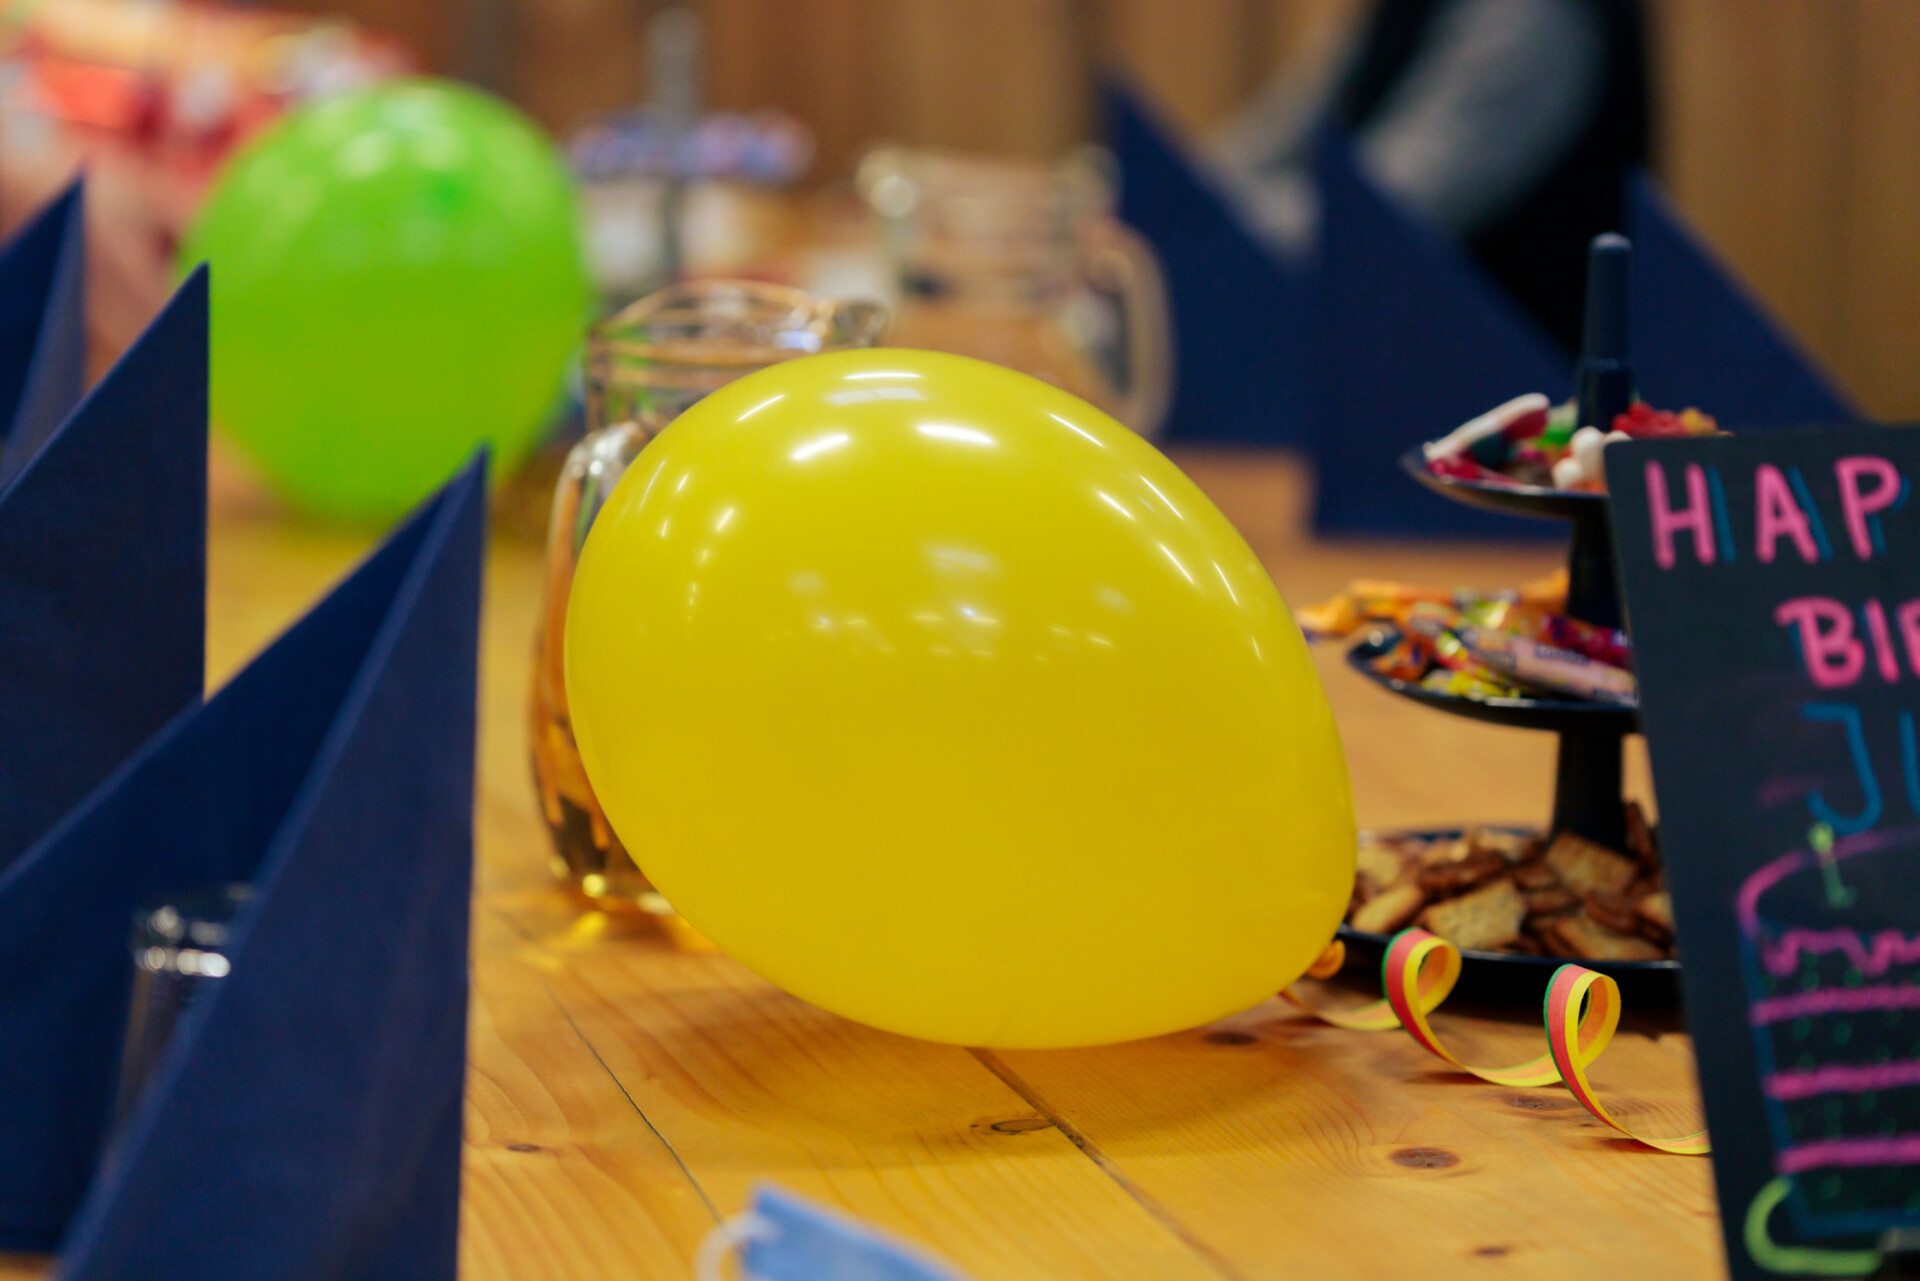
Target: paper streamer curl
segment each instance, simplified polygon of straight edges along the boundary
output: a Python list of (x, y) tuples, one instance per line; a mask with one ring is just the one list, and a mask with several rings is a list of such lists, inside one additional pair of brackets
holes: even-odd
[(1592, 1115), (1618, 1132), (1654, 1149), (1674, 1154), (1703, 1155), (1710, 1151), (1706, 1130), (1672, 1138), (1653, 1137), (1638, 1132), (1612, 1116), (1594, 1092), (1584, 1070), (1603, 1053), (1616, 1031), (1622, 1006), (1617, 982), (1610, 977), (1571, 963), (1558, 968), (1550, 982), (1543, 1007), (1551, 1059), (1561, 1080)]
[(1543, 1007), (1548, 1053), (1512, 1066), (1490, 1067), (1467, 1063), (1446, 1047), (1432, 1028), (1427, 1017), (1451, 995), (1462, 970), (1462, 954), (1452, 943), (1415, 927), (1395, 934), (1381, 962), (1385, 998), (1351, 1010), (1322, 1010), (1290, 989), (1281, 995), (1319, 1020), (1348, 1030), (1380, 1031), (1402, 1026), (1426, 1051), (1480, 1080), (1507, 1087), (1535, 1087), (1564, 1083), (1585, 1109), (1613, 1130), (1655, 1149), (1673, 1154), (1704, 1155), (1710, 1150), (1705, 1130), (1673, 1138), (1647, 1137), (1624, 1124), (1605, 1109), (1586, 1076), (1586, 1069), (1605, 1052), (1617, 1028), (1622, 1006), (1617, 983), (1610, 977), (1574, 964), (1560, 965), (1551, 979)]

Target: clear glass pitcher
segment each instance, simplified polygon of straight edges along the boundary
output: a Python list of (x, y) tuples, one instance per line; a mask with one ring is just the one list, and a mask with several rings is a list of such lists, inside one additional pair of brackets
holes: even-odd
[(554, 870), (595, 898), (630, 901), (654, 913), (670, 910), (614, 835), (587, 781), (568, 713), (562, 663), (565, 610), (578, 556), (590, 528), (620, 477), (652, 437), (699, 398), (736, 378), (796, 356), (876, 345), (887, 326), (887, 312), (878, 303), (822, 299), (799, 290), (756, 282), (710, 281), (673, 286), (642, 299), (595, 327), (589, 335), (586, 360), (587, 434), (569, 453), (555, 489), (546, 547), (546, 588), (536, 637), (530, 709), (530, 744), (536, 788), (555, 845)]
[(1140, 434), (1154, 437), (1164, 420), (1170, 392), (1172, 351), (1164, 286), (1156, 259), (1147, 243), (1115, 218), (1111, 159), (1099, 148), (1084, 148), (1058, 163), (1023, 162), (944, 151), (882, 147), (865, 155), (856, 174), (860, 192), (881, 223), (885, 252), (895, 286), (892, 344), (971, 355), (1038, 376), (1097, 405)]

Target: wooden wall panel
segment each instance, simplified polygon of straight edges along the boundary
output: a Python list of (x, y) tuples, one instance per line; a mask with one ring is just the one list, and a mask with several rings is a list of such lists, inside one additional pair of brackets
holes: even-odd
[(1027, 155), (1055, 155), (1084, 137), (1090, 127), (1091, 35), (1085, 5), (1073, 0), (893, 0), (889, 7), (897, 57), (887, 69), (898, 85), (898, 115), (886, 125), (905, 141)]
[(1657, 165), (1683, 211), (1816, 356), (1845, 380), (1839, 234), (1848, 201), (1844, 178), (1852, 46), (1846, 4), (1828, 0), (1658, 0), (1650, 6), (1660, 122)]
[(512, 97), (549, 127), (565, 132), (592, 116), (639, 102), (645, 80), (645, 26), (656, 6), (651, 0), (539, 0), (508, 5), (500, 20), (509, 32), (504, 66), (497, 70)]
[(1196, 130), (1221, 117), (1252, 93), (1275, 66), (1265, 40), (1260, 38), (1267, 5), (1260, 0), (1188, 0), (1176, 5), (1160, 0), (1110, 0), (1096, 7), (1101, 61), (1124, 70), (1130, 79), (1152, 98), (1170, 124)]
[(461, 57), (468, 26), (466, 10), (486, 5), (490, 0), (280, 0), (279, 7), (296, 11), (339, 15), (369, 28), (378, 29), (406, 42), (428, 70), (441, 73), (461, 72)]
[(810, 0), (802, 5), (780, 0), (700, 0), (708, 48), (707, 81), (710, 100), (717, 108), (739, 110), (782, 109), (806, 121), (819, 141), (818, 172), (836, 174), (847, 173), (865, 145), (888, 129), (897, 112), (897, 84), (903, 77), (902, 59), (892, 39), (892, 8), (882, 0)]
[(1368, 0), (1261, 0), (1255, 15), (1256, 24), (1248, 44), (1260, 50), (1266, 70), (1313, 64), (1334, 56), (1368, 7)]
[(1920, 6), (1909, 0), (1870, 0), (1850, 7), (1857, 53), (1851, 69), (1852, 105), (1848, 121), (1843, 209), (1837, 226), (1842, 266), (1838, 291), (1841, 310), (1836, 365), (1866, 404), (1884, 418), (1920, 422)]

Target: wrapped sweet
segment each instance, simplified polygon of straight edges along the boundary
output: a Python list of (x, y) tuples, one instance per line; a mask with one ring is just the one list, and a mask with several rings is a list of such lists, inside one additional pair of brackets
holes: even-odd
[(1428, 470), (1436, 475), (1484, 484), (1585, 492), (1605, 492), (1601, 457), (1606, 445), (1619, 440), (1714, 434), (1719, 429), (1713, 417), (1691, 406), (1678, 412), (1656, 409), (1636, 399), (1604, 429), (1594, 425), (1578, 425), (1575, 401), (1553, 406), (1544, 394), (1532, 393), (1507, 401), (1421, 448)]

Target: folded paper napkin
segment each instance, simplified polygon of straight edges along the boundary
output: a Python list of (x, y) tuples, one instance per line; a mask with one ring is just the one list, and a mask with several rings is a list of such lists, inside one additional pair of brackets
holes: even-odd
[[(1215, 439), (1306, 447), (1320, 464), (1315, 526), (1324, 533), (1555, 536), (1557, 524), (1495, 515), (1412, 492), (1397, 467), (1400, 454), (1522, 391), (1542, 391), (1558, 399), (1570, 389), (1571, 360), (1455, 245), (1398, 207), (1358, 170), (1350, 139), (1333, 123), (1322, 125), (1313, 154), (1320, 229), (1315, 259), (1295, 268), (1268, 250), (1130, 87), (1115, 80), (1103, 87), (1110, 139), (1121, 169), (1120, 216), (1153, 243), (1165, 270), (1176, 338), (1175, 391), (1166, 429), (1168, 439)], [(1860, 413), (1688, 228), (1645, 174), (1630, 184), (1623, 228), (1634, 244), (1632, 350), (1639, 393), (1659, 408), (1700, 407), (1731, 429), (1858, 420)]]
[[(455, 1277), (465, 1039), (477, 646), (485, 508), (484, 460), (477, 460), (217, 695), (175, 718), (0, 877), (0, 1244), (58, 1249), (63, 1281), (307, 1278), (365, 1281)], [(231, 971), (187, 1011), (125, 1126), (104, 1152), (130, 984), (129, 923), (137, 904), (233, 880), (255, 889), (229, 940)]]
[(1569, 392), (1572, 363), (1460, 249), (1395, 205), (1359, 171), (1350, 140), (1337, 126), (1327, 124), (1316, 139), (1314, 168), (1320, 203), (1317, 265), (1313, 281), (1314, 454), (1319, 467), (1315, 528), (1341, 534), (1565, 537), (1564, 524), (1499, 515), (1458, 504), (1421, 490), (1399, 469), (1399, 456), (1516, 395), (1541, 391), (1558, 400)]
[(204, 678), (207, 294), (204, 272), (191, 275), (157, 318), (83, 402), (82, 195), (77, 185), (44, 210), (0, 252), (0, 418), (9, 433), (0, 444), (0, 869), (4, 867), (165, 722), (199, 696)]
[(1819, 423), (1834, 424), (1860, 420), (1858, 411), (1684, 224), (1649, 176), (1643, 174), (1629, 187), (1627, 232), (1634, 246), (1632, 354), (1641, 395), (1658, 408), (1700, 407), (1734, 432), (1750, 427)]
[(26, 224), (0, 253), (0, 412), (8, 430), (0, 447), (0, 486), (5, 486), (44, 445), (79, 400), (85, 376), (84, 251), (84, 190), (77, 181)]
[(1289, 266), (1257, 240), (1128, 85), (1110, 80), (1103, 87), (1109, 137), (1120, 169), (1119, 216), (1152, 244), (1164, 270), (1175, 346), (1174, 388), (1164, 431), (1165, 439), (1226, 441), (1274, 446), (1298, 446), (1306, 443), (1303, 285)]

